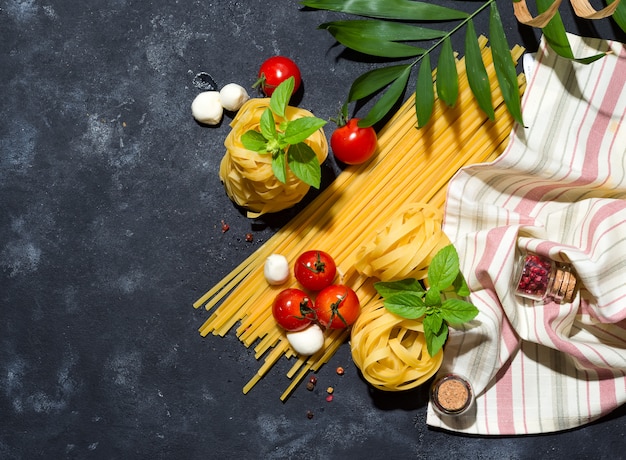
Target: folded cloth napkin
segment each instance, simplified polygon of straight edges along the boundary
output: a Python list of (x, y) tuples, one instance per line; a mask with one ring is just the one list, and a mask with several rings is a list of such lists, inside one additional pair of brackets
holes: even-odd
[[(611, 412), (626, 401), (626, 47), (620, 43), (569, 36), (575, 55), (582, 56), (612, 48), (612, 53), (588, 66), (558, 57), (543, 40), (522, 102), (525, 127), (516, 125), (505, 153), (493, 163), (465, 167), (449, 183), (444, 230), (458, 250), (462, 268), (472, 292), (469, 300), (480, 310), (478, 317), (464, 328), (450, 331), (441, 373), (455, 372), (465, 376), (472, 382), (477, 401), (470, 412), (457, 417), (439, 416), (429, 404), (427, 424), (448, 430), (487, 435), (510, 435), (551, 432), (580, 426)], [(513, 294), (513, 277), (523, 251), (530, 251), (574, 266), (580, 286), (572, 302), (558, 303), (526, 300)]]

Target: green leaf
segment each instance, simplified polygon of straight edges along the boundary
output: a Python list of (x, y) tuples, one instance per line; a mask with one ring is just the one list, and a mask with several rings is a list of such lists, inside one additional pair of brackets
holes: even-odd
[(430, 287), (441, 291), (452, 285), (459, 273), (459, 261), (458, 254), (452, 243), (443, 248), (434, 256), (428, 269), (428, 280)]
[(272, 94), (270, 100), (270, 107), (273, 113), (276, 115), (284, 118), (287, 106), (292, 95), (295, 84), (295, 80), (293, 75), (286, 80), (279, 84)]
[(352, 83), (348, 97), (348, 102), (352, 102), (366, 97), (385, 87), (392, 82), (396, 80), (408, 70), (410, 73), (411, 65), (395, 65), (372, 70), (365, 73), (360, 76)]
[(303, 141), (323, 127), (327, 122), (319, 118), (313, 117), (302, 117), (289, 121), (284, 133), (283, 140), (289, 144), (297, 144)]
[(426, 306), (420, 297), (408, 292), (406, 293), (400, 293), (385, 299), (384, 304), (385, 308), (391, 312), (403, 318), (410, 319), (417, 319), (423, 316), (426, 312)]
[[(446, 342), (448, 334), (448, 327), (446, 323), (442, 321), (438, 315), (434, 314), (432, 315), (428, 315), (424, 318), (423, 323), (427, 347), (430, 356), (432, 357), (436, 355)], [(441, 327), (434, 327), (438, 325)]]
[(426, 292), (420, 282), (413, 278), (408, 278), (402, 280), (387, 282), (376, 282), (374, 286), (377, 292), (384, 298), (388, 298), (396, 294), (407, 292), (420, 297)]
[(267, 153), (267, 141), (263, 135), (259, 131), (250, 130), (241, 135), (241, 141), (244, 147), (249, 150), (254, 151), (261, 154)]
[(316, 188), (319, 188), (321, 183), (321, 168), (319, 162), (315, 153), (311, 147), (303, 142), (290, 145), (290, 146), (287, 152), (287, 162), (294, 175), (307, 184)]
[(492, 96), (489, 77), (483, 61), (479, 44), (474, 25), (471, 19), (467, 25), (465, 39), (465, 57), (466, 73), (469, 85), (474, 95), (479, 106), (491, 120), (495, 120), (495, 114), (492, 101)]
[(426, 306), (433, 308), (434, 307), (439, 307), (442, 303), (440, 291), (432, 287), (426, 292), (425, 301)]
[(457, 100), (459, 91), (458, 76), (456, 65), (456, 61), (451, 43), (450, 38), (446, 37), (443, 41), (437, 68), (437, 93), (440, 99), (449, 106), (454, 106)]
[(355, 20), (334, 21), (321, 24), (318, 28), (327, 30), (331, 28), (357, 35), (363, 38), (372, 38), (383, 41), (417, 41), (430, 40), (446, 36), (446, 31), (423, 27), (405, 23), (382, 20)]
[(453, 284), (454, 289), (455, 293), (461, 296), (466, 296), (470, 295), (470, 291), (464, 276), (463, 275), (460, 271), (459, 272)]
[(422, 48), (392, 41), (383, 40), (372, 37), (364, 37), (358, 34), (352, 33), (348, 31), (339, 30), (334, 27), (328, 27), (327, 30), (338, 42), (351, 49), (368, 55), (380, 57), (393, 58), (402, 58), (411, 57), (423, 54), (425, 50)]
[(287, 165), (284, 151), (276, 152), (272, 157), (272, 170), (276, 178), (282, 183), (286, 183), (287, 169), (286, 170)]
[(418, 128), (425, 126), (428, 122), (432, 114), (435, 98), (432, 77), (432, 71), (429, 54), (425, 54), (421, 62), (418, 73), (416, 85), (416, 96), (415, 98), (416, 114), (418, 122)]
[(475, 318), (478, 313), (478, 309), (472, 304), (466, 301), (459, 299), (451, 298), (445, 300), (439, 310), (442, 317), (450, 324), (461, 324), (470, 321)]
[(437, 21), (462, 19), (468, 16), (465, 12), (449, 8), (436, 5), (431, 3), (406, 0), (385, 0), (381, 1), (367, 0), (304, 0), (299, 3), (305, 6), (318, 9), (341, 12), (370, 17), (403, 20)]
[(523, 120), (521, 110), (521, 101), (516, 71), (499, 13), (496, 4), (492, 3), (490, 9), (490, 13), (489, 30), (491, 47), (497, 79), (501, 89), (504, 101), (508, 110), (513, 117), (519, 124), (523, 125)]
[(373, 125), (382, 119), (391, 109), (394, 105), (401, 97), (406, 87), (411, 71), (410, 65), (389, 87), (378, 101), (372, 107), (366, 116), (359, 120), (358, 125), (360, 127), (368, 127)]
[[(582, 63), (587, 64), (591, 63), (605, 56), (605, 52), (584, 58), (576, 58), (573, 53), (566, 32), (566, 30), (559, 12), (557, 11), (548, 24), (542, 30), (546, 40), (550, 46), (559, 56)], [(536, 0), (538, 13), (541, 13), (547, 10), (552, 4), (554, 0)]]
[(276, 126), (273, 114), (270, 109), (266, 109), (262, 114), (260, 120), (260, 124), (261, 134), (268, 140), (277, 138)]
[[(626, 1), (622, 0), (618, 6), (615, 12), (613, 13), (612, 18), (615, 22), (622, 30), (622, 31), (626, 32)], [(616, 0), (607, 0), (607, 4), (611, 4)]]

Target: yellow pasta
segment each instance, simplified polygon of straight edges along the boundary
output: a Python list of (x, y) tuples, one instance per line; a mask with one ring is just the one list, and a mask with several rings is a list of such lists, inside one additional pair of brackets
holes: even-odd
[(443, 349), (433, 357), (428, 354), (423, 327), (421, 321), (403, 319), (391, 313), (379, 302), (372, 302), (363, 308), (359, 317), (352, 328), (351, 341), (352, 358), (366, 380), (373, 386), (381, 390), (390, 391), (400, 391), (414, 388), (423, 383), (436, 373), (440, 366), (443, 358)]
[(377, 278), (382, 281), (389, 281), (407, 278), (425, 279), (430, 262), (436, 253), (450, 242), (441, 227), (444, 213), (438, 208), (426, 203), (409, 203), (401, 208), (385, 227), (375, 232), (369, 241), (357, 251), (355, 267), (358, 272), (364, 275)]
[[(368, 312), (380, 303), (373, 285), (375, 279), (355, 270), (359, 249), (371, 241), (373, 231), (384, 228), (403, 210), (406, 203), (423, 203), (442, 211), (445, 198), (445, 188), (451, 177), (464, 165), (494, 160), (504, 149), (514, 122), (505, 107), (497, 85), (490, 52), (483, 37), (481, 43), (483, 57), (492, 86), (496, 119), (492, 123), (479, 108), (469, 88), (462, 61), (458, 62), (459, 82), (459, 99), (453, 108), (437, 100), (430, 124), (420, 130), (416, 129), (415, 93), (405, 102), (378, 134), (378, 151), (368, 163), (348, 167), (302, 211), (222, 280), (194, 303), (195, 309), (203, 306), (211, 313), (199, 330), (202, 337), (212, 334), (223, 336), (238, 324), (236, 334), (246, 347), (254, 347), (256, 358), (265, 360), (261, 367), (244, 388), (244, 393), (250, 391), (281, 357), (296, 358), (287, 375), (292, 381), (279, 398), (284, 401), (308, 372), (318, 370), (350, 336), (350, 329), (333, 331), (327, 335), (324, 349), (309, 357), (297, 356), (272, 318), (271, 305), (279, 289), (297, 285), (269, 286), (263, 276), (263, 265), (266, 258), (273, 253), (283, 254), (291, 263), (304, 251), (313, 248), (328, 252), (336, 261), (344, 283), (350, 285), (358, 295), (363, 312)], [(430, 372), (428, 364), (416, 358), (421, 347), (420, 334), (411, 324), (406, 326), (385, 341), (379, 337), (381, 349), (374, 352), (383, 357), (391, 350), (406, 362), (426, 373)], [(401, 389), (403, 384), (389, 374), (395, 372), (393, 365), (387, 371), (377, 370)], [(405, 369), (401, 372), (406, 385), (417, 380)], [(516, 61), (523, 51), (520, 46), (511, 51)], [(520, 92), (524, 91), (525, 81), (521, 74), (519, 80)], [(418, 361), (410, 362), (411, 355)]]
[[(231, 123), (231, 131), (225, 140), (226, 153), (222, 159), (219, 173), (227, 194), (232, 201), (246, 209), (248, 217), (253, 218), (265, 213), (276, 212), (292, 207), (303, 199), (310, 187), (298, 178), (287, 168), (287, 179), (285, 183), (278, 181), (274, 175), (271, 164), (272, 160), (271, 155), (262, 155), (244, 148), (241, 142), (241, 136), (249, 130), (259, 130), (261, 114), (269, 107), (270, 98), (254, 98), (247, 101), (241, 108)], [(324, 133), (321, 128), (304, 141), (315, 151), (320, 164), (326, 159), (328, 152), (328, 144)], [(309, 112), (300, 108), (288, 106), (285, 115), (287, 120), (314, 116)]]

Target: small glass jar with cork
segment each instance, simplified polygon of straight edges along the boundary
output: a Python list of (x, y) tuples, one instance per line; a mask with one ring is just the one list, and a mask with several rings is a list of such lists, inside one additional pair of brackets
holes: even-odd
[(572, 266), (566, 263), (558, 263), (546, 257), (532, 253), (524, 253), (521, 257), (513, 281), (514, 291), (516, 295), (536, 301), (545, 303), (550, 301), (570, 303), (576, 296), (578, 284), (576, 274)]
[(435, 411), (441, 415), (450, 416), (458, 416), (464, 414), (473, 406), (475, 398), (473, 389), (471, 384), (464, 376), (454, 373), (450, 373), (441, 376), (435, 380), (430, 390), (430, 400)]

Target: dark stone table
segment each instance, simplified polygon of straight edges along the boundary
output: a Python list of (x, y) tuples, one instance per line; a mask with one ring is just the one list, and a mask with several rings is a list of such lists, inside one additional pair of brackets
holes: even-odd
[[(296, 1), (92, 1), (0, 0), (0, 80), (2, 86), (0, 144), (0, 459), (70, 458), (267, 458), (618, 458), (626, 445), (626, 419), (623, 407), (603, 421), (570, 432), (528, 437), (486, 438), (461, 436), (429, 429), (425, 424), (426, 395), (423, 389), (400, 394), (374, 393), (356, 372), (346, 343), (320, 372), (317, 390), (308, 392), (302, 384), (284, 404), (278, 398), (289, 382), (284, 375), (291, 363), (284, 359), (246, 396), (241, 388), (261, 365), (235, 336), (201, 338), (197, 330), (208, 315), (191, 304), (283, 225), (298, 209), (251, 222), (226, 197), (217, 174), (230, 117), (214, 128), (198, 125), (191, 116), (190, 103), (198, 92), (193, 77), (208, 71), (220, 85), (234, 81), (250, 89), (261, 61), (277, 53), (293, 57), (301, 66), (305, 86), (298, 104), (325, 119), (335, 116), (353, 78), (376, 65), (344, 52), (318, 25), (339, 15), (301, 9)], [(501, 9), (510, 41), (536, 50), (539, 33), (516, 25), (509, 2), (501, 1)], [(561, 7), (571, 33), (624, 39), (606, 20), (593, 25), (572, 20), (566, 2)], [(340, 168), (329, 158), (324, 171), (326, 184)], [(325, 402), (327, 385), (336, 387), (333, 403)], [(486, 16), (477, 20), (478, 32), (487, 33)], [(447, 5), (470, 8), (472, 3), (441, 1)], [(336, 376), (335, 366), (344, 366), (346, 375)], [(222, 233), (222, 219), (231, 227)]]

